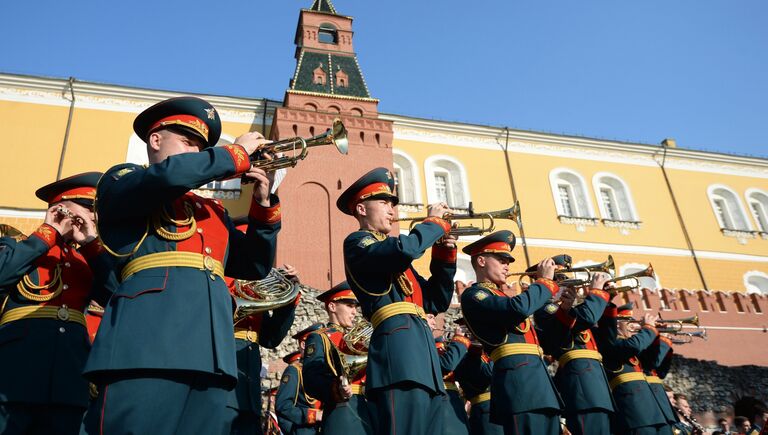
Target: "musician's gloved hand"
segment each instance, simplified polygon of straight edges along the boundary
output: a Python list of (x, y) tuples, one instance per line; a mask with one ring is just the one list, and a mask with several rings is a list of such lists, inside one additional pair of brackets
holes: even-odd
[(258, 148), (270, 142), (271, 141), (266, 140), (260, 132), (254, 131), (253, 132), (249, 132), (242, 135), (237, 138), (234, 143), (243, 147), (248, 154), (248, 155), (252, 155)]
[(555, 264), (554, 260), (551, 258), (546, 258), (540, 262), (537, 266), (537, 278), (543, 278), (552, 280), (554, 278)]
[(609, 274), (602, 272), (595, 272), (592, 276), (590, 287), (590, 289), (604, 289), (607, 282), (610, 278)]

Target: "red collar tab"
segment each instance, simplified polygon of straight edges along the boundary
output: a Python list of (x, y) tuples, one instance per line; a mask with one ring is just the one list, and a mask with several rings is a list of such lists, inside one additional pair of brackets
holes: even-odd
[(479, 247), (472, 251), (470, 255), (475, 256), (479, 255), (483, 253), (511, 253), (510, 245), (506, 242), (502, 241), (500, 242), (493, 242)]
[(162, 119), (153, 124), (148, 131), (152, 132), (159, 128), (174, 125), (178, 125), (189, 128), (200, 135), (207, 143), (209, 130), (207, 124), (201, 119), (191, 115), (179, 114), (181, 115), (173, 115)]
[(88, 186), (86, 187), (79, 187), (64, 191), (57, 195), (52, 198), (49, 202), (49, 204), (53, 204), (64, 200), (83, 199), (94, 200), (96, 195), (96, 191), (95, 187)]

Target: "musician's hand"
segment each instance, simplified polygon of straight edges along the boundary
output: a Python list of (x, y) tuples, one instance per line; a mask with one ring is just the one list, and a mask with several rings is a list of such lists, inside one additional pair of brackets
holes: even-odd
[(294, 282), (299, 282), (298, 272), (296, 268), (294, 266), (287, 264), (283, 264), (282, 268), (285, 273), (286, 278)]
[(459, 337), (465, 337), (466, 335), (463, 328), (461, 326), (457, 326), (454, 331), (454, 337), (458, 336)]
[(269, 141), (265, 139), (263, 135), (256, 131), (252, 131), (254, 132), (249, 132), (242, 135), (237, 138), (234, 143), (242, 146), (248, 154), (248, 155), (252, 155), (258, 148), (265, 144), (269, 143)]
[(540, 278), (550, 279), (550, 280), (554, 278), (555, 266), (555, 261), (551, 258), (546, 258), (540, 262), (537, 266), (537, 277)]
[(445, 214), (451, 211), (447, 204), (444, 202), (440, 202), (428, 206), (428, 217), (438, 217), (442, 218)]
[(439, 245), (449, 249), (454, 249), (456, 248), (457, 238), (453, 235), (449, 234), (443, 237), (442, 237), (440, 241), (439, 240)]
[(323, 418), (323, 411), (321, 410), (317, 410), (316, 415), (316, 422), (321, 422)]
[(656, 323), (658, 319), (658, 317), (659, 316), (648, 313), (647, 313), (643, 316), (642, 325), (640, 326), (644, 326), (648, 325), (651, 326), (655, 326)]
[(469, 285), (457, 280), (456, 282), (455, 280), (455, 291), (460, 300), (460, 298), (464, 291)]
[(563, 287), (560, 297), (561, 304), (560, 305), (561, 308), (567, 311), (572, 307), (577, 295), (577, 290), (572, 287)]
[(590, 287), (590, 289), (604, 289), (607, 282), (610, 278), (609, 274), (602, 272), (595, 272), (592, 276)]
[(333, 384), (333, 390), (332, 392), (333, 400), (338, 403), (348, 401), (352, 395), (352, 391), (351, 387), (347, 381), (343, 380), (339, 376)]
[(95, 220), (95, 214), (91, 211), (83, 207), (79, 210), (74, 207), (69, 210), (75, 215), (76, 222), (73, 223), (71, 236), (73, 240), (82, 246), (96, 239), (97, 235)]
[(262, 207), (270, 207), (270, 196), (271, 180), (269, 175), (264, 170), (251, 167), (243, 176), (247, 181), (251, 181), (255, 183), (253, 189), (253, 200), (260, 204)]
[(51, 226), (62, 236), (68, 235), (72, 229), (72, 220), (62, 213), (58, 211), (61, 205), (57, 204), (49, 208), (46, 212), (44, 223)]

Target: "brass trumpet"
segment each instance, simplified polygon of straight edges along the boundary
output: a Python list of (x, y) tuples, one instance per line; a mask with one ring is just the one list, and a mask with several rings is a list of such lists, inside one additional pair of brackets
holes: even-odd
[[(607, 260), (602, 263), (576, 267), (570, 267), (558, 270), (555, 270), (555, 275), (571, 273), (588, 273), (588, 279), (574, 278), (568, 278), (557, 280), (558, 286), (577, 287), (584, 287), (590, 284), (593, 272), (602, 272), (614, 275), (615, 265), (612, 256), (608, 255)], [(532, 280), (538, 273), (534, 271), (532, 272), (516, 272), (508, 273), (507, 276), (519, 276), (518, 283), (522, 286), (524, 277), (528, 277)]]
[[(463, 214), (445, 213), (442, 218), (449, 221), (470, 220), (480, 220), (480, 226), (471, 225), (463, 226), (458, 226), (451, 229), (450, 234), (457, 237), (480, 235), (495, 231), (495, 219), (506, 219), (513, 220), (519, 224), (520, 209), (519, 202), (515, 202), (512, 207), (507, 209), (487, 212), (474, 212), (471, 202), (468, 214)], [(415, 218), (406, 218), (398, 219), (392, 222), (407, 221), (412, 221), (408, 229), (412, 229), (415, 225), (424, 221), (428, 217), (417, 217)]]
[(687, 344), (693, 342), (693, 338), (700, 338), (707, 341), (707, 334), (706, 329), (701, 329), (696, 331), (686, 332), (677, 332), (673, 333), (669, 338), (673, 344)]
[[(308, 148), (317, 146), (330, 145), (334, 145), (340, 153), (346, 155), (348, 152), (348, 136), (347, 131), (342, 121), (337, 117), (333, 122), (332, 127), (328, 129), (325, 133), (307, 139), (299, 137), (290, 138), (266, 144), (262, 146), (249, 157), (253, 167), (259, 168), (267, 172), (275, 171), (279, 169), (293, 167), (297, 164), (299, 160), (303, 160), (308, 154)], [(262, 156), (267, 153), (271, 154), (286, 153), (293, 153), (287, 156), (277, 157), (271, 160), (263, 160)]]
[[(691, 317), (679, 319), (663, 319), (659, 317), (655, 325), (656, 328), (659, 333), (682, 334), (687, 334), (683, 332), (683, 325), (687, 324), (699, 327), (700, 325), (698, 315), (695, 315)], [(624, 322), (642, 324), (644, 320), (627, 317), (627, 318), (620, 317), (616, 320)]]
[(648, 268), (644, 269), (644, 270), (618, 277), (613, 278), (606, 282), (606, 284), (611, 282), (615, 283), (623, 280), (630, 279), (634, 279), (636, 283), (635, 285), (617, 287), (613, 288), (608, 288), (604, 290), (608, 291), (610, 294), (614, 295), (618, 293), (631, 291), (635, 289), (640, 287), (639, 279), (637, 278), (644, 277), (650, 277), (655, 279), (655, 273), (651, 264), (649, 262)]
[(76, 215), (70, 210), (66, 207), (60, 204), (57, 207), (55, 211), (62, 217), (70, 218), (76, 225), (82, 225), (84, 222), (82, 218)]

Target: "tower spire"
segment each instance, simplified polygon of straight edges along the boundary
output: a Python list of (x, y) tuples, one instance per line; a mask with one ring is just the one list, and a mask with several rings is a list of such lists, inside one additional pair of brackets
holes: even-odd
[(337, 13), (331, 1), (329, 0), (315, 0), (310, 8), (312, 11), (329, 13), (333, 14), (337, 14)]

